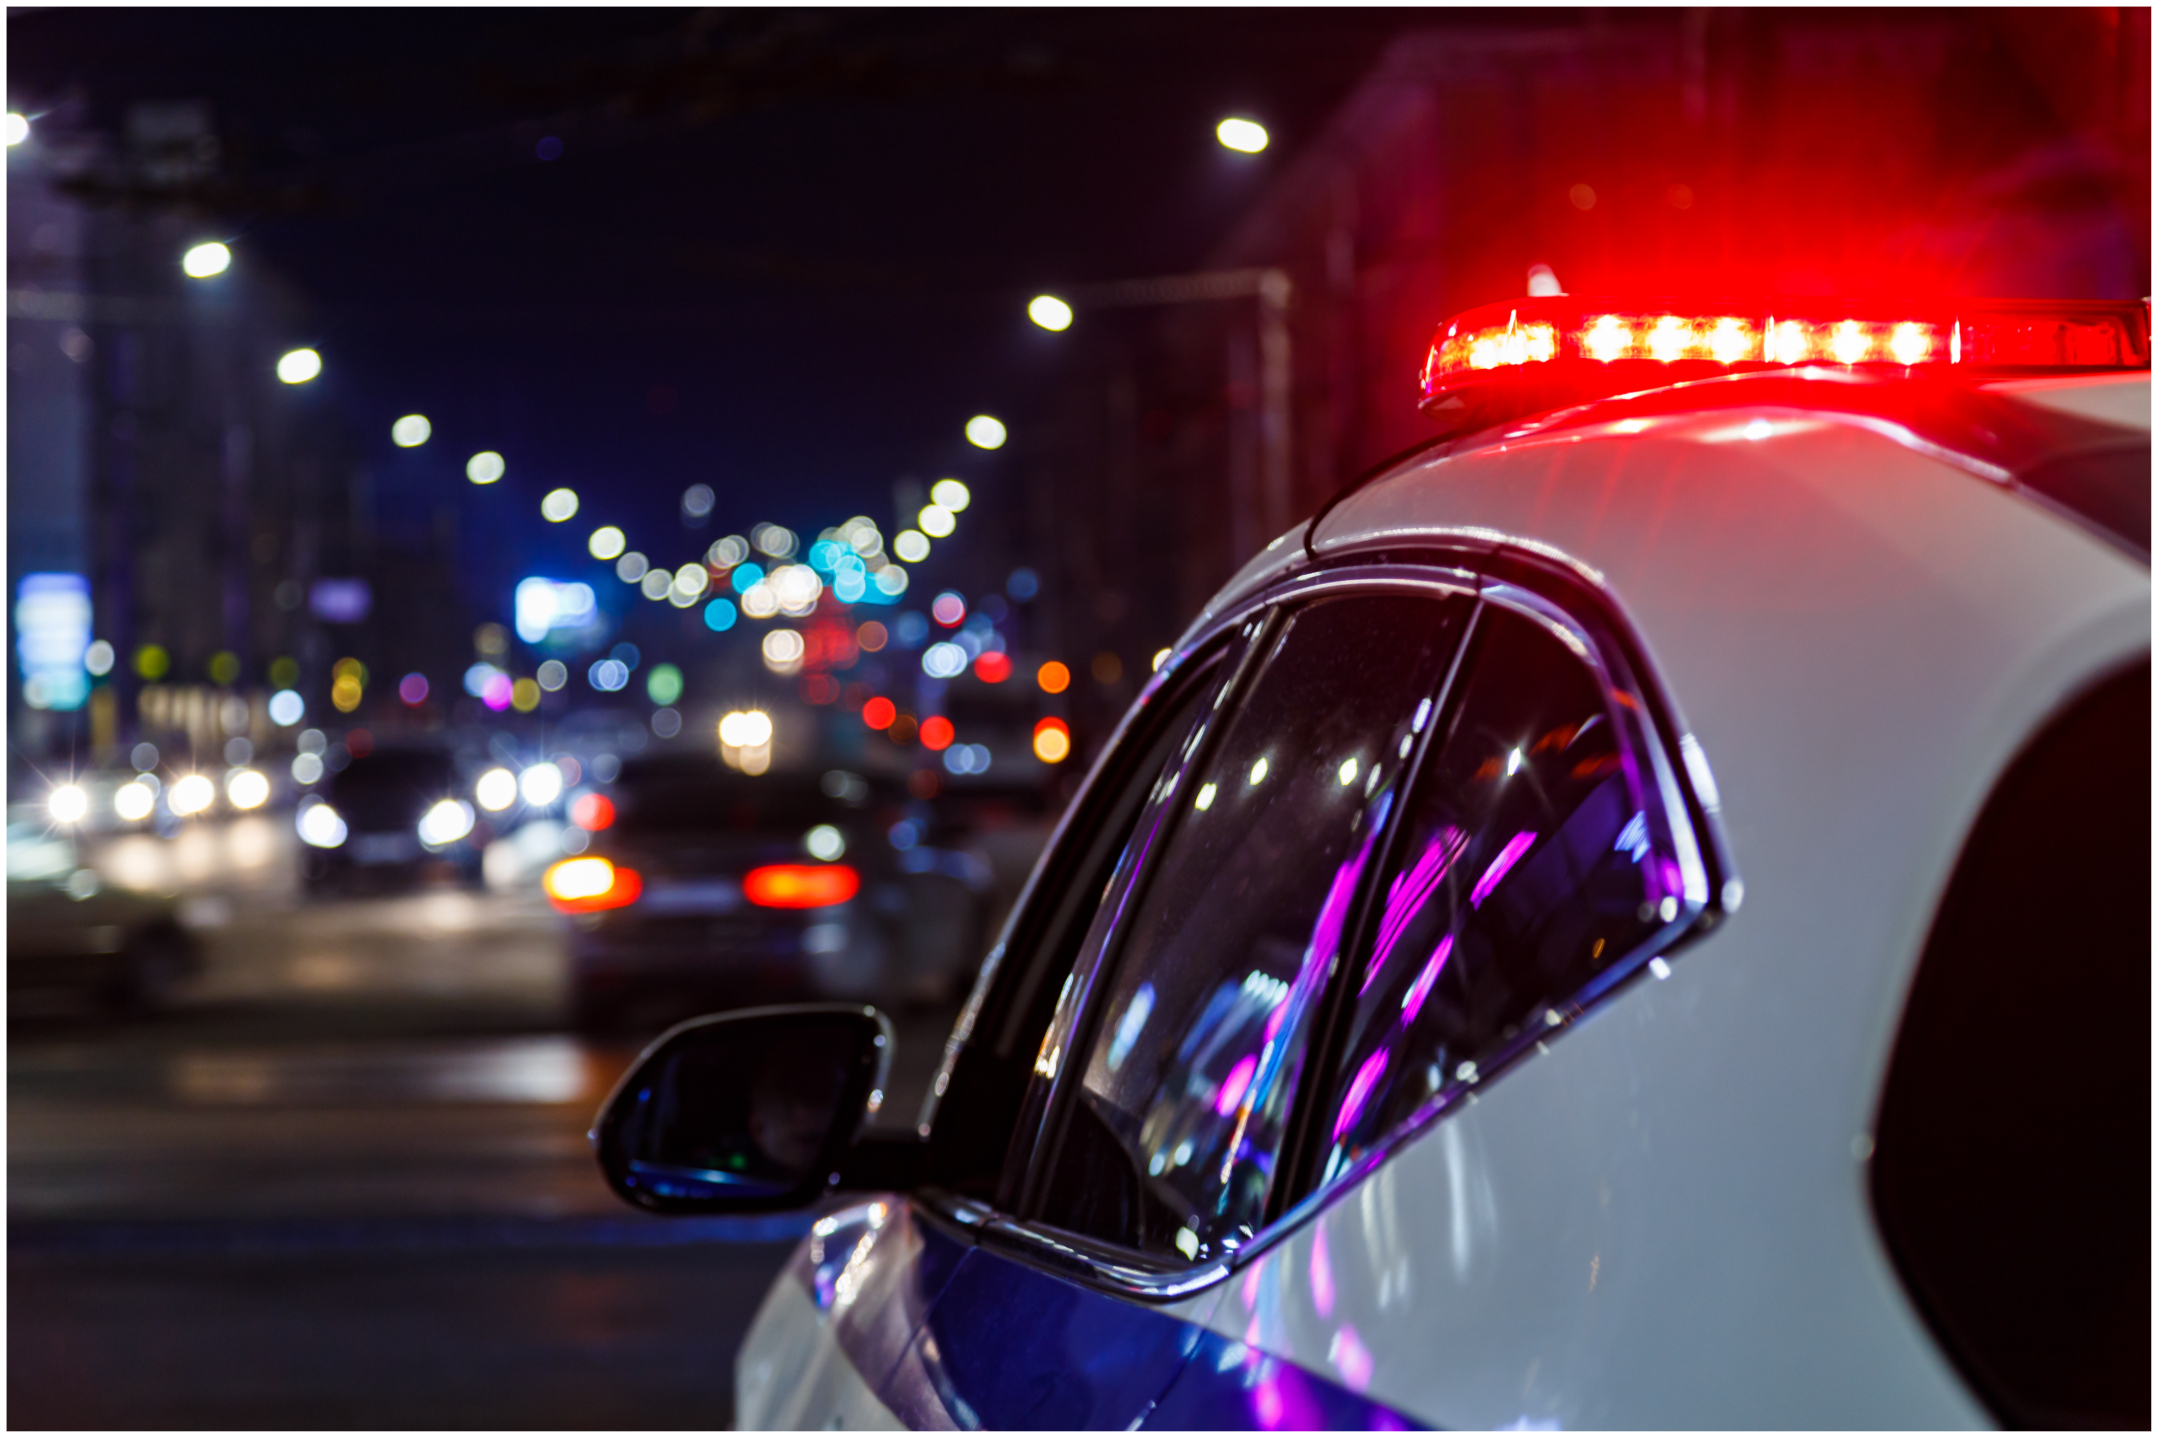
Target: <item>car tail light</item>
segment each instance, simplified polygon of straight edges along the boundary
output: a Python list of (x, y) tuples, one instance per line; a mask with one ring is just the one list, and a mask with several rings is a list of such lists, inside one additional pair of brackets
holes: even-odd
[(860, 889), (859, 875), (852, 866), (841, 864), (812, 865), (802, 864), (775, 864), (752, 869), (743, 879), (743, 895), (753, 904), (769, 908), (796, 909), (816, 908), (841, 904), (854, 897)]
[(1802, 366), (1871, 367), (1944, 373), (2148, 369), (2151, 364), (2149, 311), (2142, 302), (1963, 301), (1905, 307), (1817, 300), (1720, 304), (1647, 304), (1603, 298), (1556, 297), (1501, 303), (1465, 312), (1442, 325), (1432, 344), (1422, 377), (1423, 403), (1431, 411), (1459, 408), (1478, 391), (1538, 378), (1587, 384), (1606, 394), (1717, 374)]
[(543, 889), (557, 909), (567, 913), (587, 913), (623, 907), (633, 903), (643, 890), (641, 878), (636, 870), (617, 866), (602, 857), (580, 856), (556, 862), (543, 875)]

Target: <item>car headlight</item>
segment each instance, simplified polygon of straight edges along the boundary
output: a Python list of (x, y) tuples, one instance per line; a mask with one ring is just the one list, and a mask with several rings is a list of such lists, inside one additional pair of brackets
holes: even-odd
[(427, 811), (419, 823), (418, 832), (422, 843), (432, 849), (446, 846), (468, 835), (473, 828), (475, 815), (472, 807), (462, 800), (446, 798), (438, 802)]
[(113, 798), (114, 811), (121, 820), (133, 822), (145, 819), (153, 812), (156, 796), (149, 786), (139, 781), (132, 781), (116, 789)]
[(82, 820), (87, 813), (88, 805), (87, 795), (81, 787), (73, 784), (66, 784), (55, 788), (48, 796), (48, 813), (53, 821), (62, 825), (72, 825)]
[(491, 811), (503, 811), (516, 801), (519, 791), (517, 778), (508, 770), (500, 767), (489, 770), (481, 775), (475, 785), (475, 797), (482, 808)]
[(168, 803), (173, 813), (182, 816), (191, 816), (207, 810), (214, 801), (216, 793), (215, 787), (208, 777), (198, 774), (189, 774), (175, 781), (168, 792)]
[(227, 799), (236, 809), (249, 810), (259, 807), (269, 799), (270, 783), (262, 772), (252, 769), (237, 769), (228, 776), (226, 784)]
[(318, 802), (301, 808), (296, 817), (296, 829), (303, 841), (319, 848), (334, 848), (344, 843), (348, 834), (348, 826), (327, 802)]
[(563, 789), (563, 773), (554, 763), (542, 762), (525, 769), (519, 777), (519, 788), (526, 802), (536, 807), (544, 807), (559, 799)]

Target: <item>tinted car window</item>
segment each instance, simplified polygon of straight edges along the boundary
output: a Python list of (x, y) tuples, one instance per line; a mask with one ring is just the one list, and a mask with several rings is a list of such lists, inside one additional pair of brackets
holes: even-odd
[(449, 755), (426, 751), (378, 750), (352, 760), (343, 770), (336, 773), (327, 789), (329, 799), (348, 823), (358, 828), (400, 827), (412, 824), (429, 806), (458, 789), (455, 767)]
[(1558, 1019), (1593, 983), (1622, 965), (1680, 911), (1681, 868), (1671, 859), (1654, 777), (1645, 773), (1624, 712), (1640, 702), (1606, 686), (1587, 664), (1584, 641), (1541, 620), (1488, 604), (1478, 617), (1449, 719), (1411, 792), (1363, 953), (1333, 1095), (1322, 1108), (1330, 1176), (1487, 1072), (1532, 1030)]
[(752, 777), (726, 769), (717, 758), (679, 756), (626, 763), (611, 789), (618, 832), (628, 835), (708, 832), (791, 833), (860, 813), (841, 799), (827, 795), (815, 775), (776, 774)]
[(1365, 869), (1415, 736), (1458, 639), (1463, 607), (1421, 597), (1367, 596), (1317, 600), (1291, 615), (1213, 749), (1176, 785), (1157, 866), (1142, 884), (1114, 975), (1103, 993), (1038, 1218), (1175, 1263), (1209, 1258), (1242, 1243), (1262, 1222), (1307, 1042)]

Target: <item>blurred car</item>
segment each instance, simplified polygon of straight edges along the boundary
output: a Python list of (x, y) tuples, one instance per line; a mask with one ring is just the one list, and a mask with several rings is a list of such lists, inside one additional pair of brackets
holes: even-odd
[(324, 777), (315, 793), (303, 798), (295, 812), (295, 826), (303, 842), (302, 873), (309, 890), (320, 892), (363, 885), (378, 887), (409, 885), (435, 876), (477, 886), (481, 878), (482, 850), (475, 837), (476, 812), (460, 781), (458, 766), (449, 749), (417, 743), (381, 744)]
[(777, 996), (843, 996), (906, 1003), (955, 997), (971, 981), (993, 883), (981, 857), (937, 840), (927, 818), (875, 793), (869, 780), (850, 772), (742, 774), (725, 768), (716, 754), (675, 752), (625, 760), (614, 783), (579, 794), (570, 805), (571, 822), (592, 836), (586, 852), (551, 865), (542, 884), (554, 906), (571, 917), (571, 990), (574, 1017), (582, 1028), (653, 1025), (752, 999)]
[(7, 831), (7, 978), (11, 1004), (28, 997), (84, 1000), (113, 1013), (138, 1013), (158, 1008), (168, 1001), (177, 985), (201, 969), (199, 946), (180, 923), (176, 901), (112, 886), (96, 870), (82, 865), (75, 839), (55, 829), (42, 813), (10, 815)]
[(771, 1290), (737, 1358), (737, 1422), (749, 1428), (1800, 1428), (2149, 1427), (2151, 1398), (2151, 394), (2149, 310), (2134, 303), (1687, 307), (1567, 296), (1464, 314), (1436, 335), (1423, 381), (1438, 439), (1383, 466), (1253, 559), (1208, 605), (1146, 687), (1068, 812), (956, 1027), (913, 1133), (856, 1135), (881, 1104), (892, 1037), (874, 1012), (724, 1016), (661, 1040), (602, 1111), (594, 1141), (617, 1193), (655, 1210), (718, 1212), (803, 1203), (830, 1184), (860, 1197), (818, 1219)]

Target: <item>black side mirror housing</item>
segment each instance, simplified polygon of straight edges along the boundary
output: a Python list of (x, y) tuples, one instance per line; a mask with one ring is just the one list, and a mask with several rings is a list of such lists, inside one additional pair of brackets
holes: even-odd
[(895, 1040), (890, 1022), (873, 1007), (840, 1004), (770, 1007), (726, 1013), (685, 1022), (662, 1035), (639, 1056), (604, 1103), (589, 1137), (610, 1187), (632, 1205), (664, 1213), (753, 1213), (801, 1208), (837, 1185), (858, 1133), (881, 1100)]

